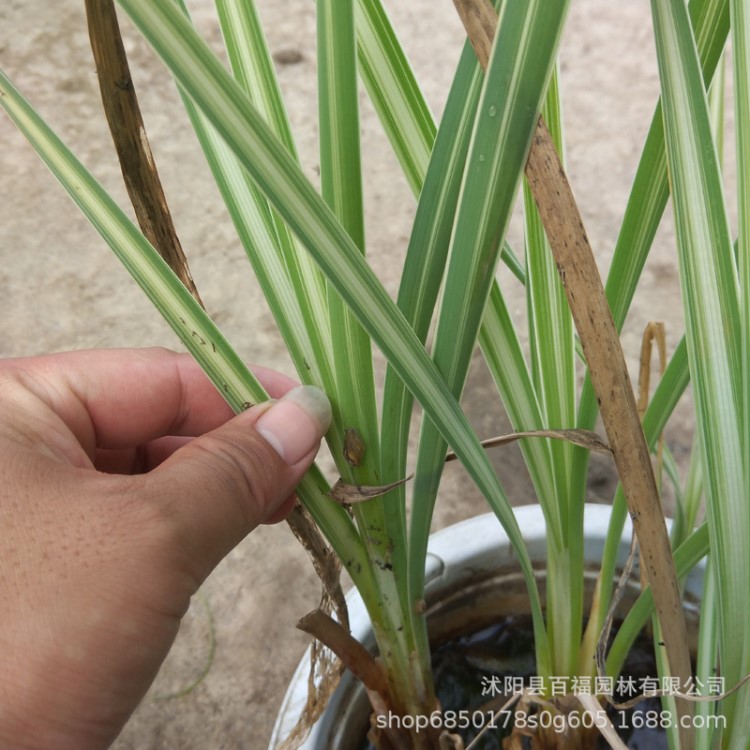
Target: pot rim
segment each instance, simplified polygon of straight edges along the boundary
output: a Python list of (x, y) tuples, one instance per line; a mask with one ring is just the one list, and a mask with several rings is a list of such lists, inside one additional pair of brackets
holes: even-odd
[[(508, 536), (493, 512), (469, 518), (430, 535), (426, 564), (426, 596), (428, 601), (444, 592), (453, 590), (472, 577), (481, 577), (511, 567), (517, 560)], [(277, 750), (295, 725), (307, 699), (307, 685), (310, 662), (310, 650), (308, 646), (294, 673), (277, 715), (268, 750)], [(334, 726), (338, 718), (352, 709), (352, 688), (358, 683), (349, 672), (345, 671), (323, 714), (311, 729), (299, 750), (315, 750), (337, 746), (331, 743)], [(586, 503), (584, 514), (584, 563), (597, 564), (601, 559), (611, 514), (611, 505)], [(513, 508), (533, 565), (546, 562), (546, 525), (541, 507), (537, 504)], [(346, 596), (352, 635), (372, 652), (377, 650), (365, 606), (356, 589), (351, 589)], [(691, 571), (685, 583), (686, 593), (699, 599), (702, 590), (704, 566), (702, 562)], [(617, 567), (622, 568), (628, 558), (632, 533), (632, 522), (627, 518), (618, 550)]]

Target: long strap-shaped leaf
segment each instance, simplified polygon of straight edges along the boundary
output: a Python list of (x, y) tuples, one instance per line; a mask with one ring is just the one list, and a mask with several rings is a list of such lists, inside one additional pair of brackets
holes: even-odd
[(447, 439), (485, 496), (505, 513), (507, 526), (531, 592), (531, 603), (537, 622), (543, 622), (532, 569), (518, 526), (490, 464), (457, 401), (416, 337), (345, 232), (302, 173), (269, 131), (243, 93), (180, 13), (169, 3), (154, 4), (147, 0), (121, 0), (121, 4), (165, 61), (177, 79), (205, 113), (264, 191), (274, 206), (303, 241), (328, 279), (334, 282), (338, 291)]
[[(358, 0), (356, 20), (357, 31), (359, 72), (375, 109), (415, 196), (421, 196), (428, 167), (432, 160), (437, 128), (431, 112), (394, 30), (380, 0)], [(505, 242), (502, 249), (501, 258), (521, 283), (525, 283), (525, 271), (511, 249)]]
[(420, 194), (428, 167), (436, 133), (435, 122), (380, 0), (358, 0), (356, 24), (357, 30), (359, 71), (371, 100), (379, 116), (406, 177), (415, 195)]
[[(496, 42), (479, 103), (461, 192), (432, 356), (456, 397), (462, 392), (486, 304), (493, 282), (501, 244), (508, 226), (534, 126), (552, 70), (568, 4), (542, 2), (502, 4)], [(447, 444), (432, 422), (426, 419), (422, 426), (415, 482), (410, 546), (416, 561), (426, 552), (428, 532)], [(414, 592), (422, 590), (424, 570), (416, 566), (410, 570), (411, 587)]]
[[(698, 426), (703, 452), (708, 519), (720, 611), (720, 654), (722, 673), (731, 686), (750, 667), (750, 638), (740, 636), (747, 633), (746, 622), (750, 604), (750, 550), (747, 545), (750, 514), (748, 485), (743, 468), (741, 414), (742, 402), (738, 282), (717, 157), (713, 141), (707, 102), (688, 14), (681, 0), (652, 0), (655, 36), (663, 98), (666, 141), (676, 223), (688, 352)], [(725, 702), (732, 748), (744, 744), (750, 734), (750, 690), (743, 689)]]
[[(459, 192), (462, 181), (475, 113), (484, 76), (468, 43), (462, 55), (448, 98), (419, 200), (402, 273), (397, 302), (398, 306), (421, 341), (426, 339), (444, 274)], [(383, 401), (381, 468), (383, 483), (398, 481), (406, 475), (407, 453), (414, 399), (390, 364), (386, 372)], [(404, 485), (400, 484), (391, 494), (385, 507), (389, 528), (397, 525), (390, 515), (400, 513), (398, 529), (406, 528), (406, 494)], [(410, 604), (417, 642), (415, 658), (423, 660), (422, 668), (430, 672), (428, 639), (424, 617), (418, 616)], [(394, 566), (400, 563), (405, 571), (424, 566), (422, 552), (411, 550), (404, 539), (402, 560), (395, 557), (399, 554), (398, 546), (394, 544)], [(422, 595), (407, 585), (408, 603)]]
[[(737, 248), (742, 307), (742, 315), (740, 333), (741, 345), (742, 387), (741, 412), (744, 418), (741, 423), (746, 490), (750, 487), (750, 9), (744, 0), (731, 0), (732, 42), (734, 66), (735, 119), (737, 151), (738, 213), (739, 218)], [(747, 715), (750, 711), (747, 689), (742, 696), (738, 713)], [(739, 728), (735, 736), (740, 737), (743, 729)]]
[[(359, 72), (375, 109), (415, 196), (421, 197), (428, 166), (433, 162), (436, 132), (435, 122), (413, 72), (380, 0), (358, 0), (358, 11), (356, 16)], [(503, 243), (501, 259), (521, 283), (525, 284), (525, 269), (508, 244)], [(448, 104), (441, 120), (444, 122)]]
[[(592, 252), (585, 235), (580, 230), (580, 223), (571, 225), (570, 218), (577, 210), (570, 191), (562, 192), (554, 182), (560, 174), (559, 162), (550, 141), (547, 149), (532, 150), (527, 168), (527, 174), (540, 209), (577, 327), (606, 430), (641, 548), (641, 555), (648, 580), (655, 593), (670, 673), (685, 681), (691, 673), (685, 625), (670, 546), (647, 446), (644, 438), (626, 365)], [(689, 716), (690, 706), (680, 702), (680, 717)], [(685, 731), (682, 744), (687, 749), (690, 735)]]
[[(531, 188), (526, 180), (523, 191), (526, 247), (529, 346), (536, 394), (543, 411), (543, 422), (548, 428), (576, 424), (576, 370), (574, 325), (569, 307)], [(574, 446), (564, 441), (551, 441), (546, 447), (550, 455), (550, 474), (554, 481), (553, 494), (548, 502), (556, 511), (548, 514), (553, 524), (548, 547), (550, 578), (547, 590), (548, 627), (553, 654), (555, 674), (569, 675), (577, 672), (582, 629), (583, 593), (578, 583), (583, 576), (584, 555), (581, 540), (584, 504), (582, 498), (570, 496), (570, 474)], [(542, 115), (549, 128), (562, 163), (564, 159), (561, 106), (556, 72), (550, 82)]]
[[(364, 254), (365, 249), (355, 31), (354, 0), (317, 0), (317, 32), (321, 186), (323, 198), (359, 250)], [(424, 675), (411, 669), (415, 654), (412, 620), (413, 605), (408, 596), (407, 575), (403, 557), (406, 537), (402, 513), (391, 512), (386, 522), (386, 508), (391, 498), (377, 498), (372, 501), (352, 508), (380, 590), (378, 602), (369, 602), (389, 625), (386, 640), (381, 642), (381, 658), (388, 678), (391, 704), (400, 712), (411, 714), (431, 708), (433, 704), (432, 688), (428, 672)], [(339, 412), (347, 437), (343, 455), (334, 456), (341, 475), (348, 483), (360, 486), (380, 483), (379, 437), (370, 339), (337, 291), (333, 283), (329, 282), (328, 299), (336, 389), (331, 395), (334, 410)], [(424, 702), (414, 703), (414, 695), (421, 696)], [(426, 661), (428, 651), (424, 649), (421, 661)], [(413, 680), (403, 679), (407, 674), (414, 674)], [(424, 680), (418, 684), (411, 684), (418, 678)]]
[(267, 123), (293, 158), (298, 160), (296, 147), (270, 52), (256, 4), (256, 0), (214, 0), (233, 75), (253, 101), (260, 112), (264, 113)]
[[(669, 190), (665, 149), (662, 105), (661, 100), (656, 106), (618, 237), (606, 285), (607, 295), (617, 329), (622, 327), (656, 231), (668, 199)], [(690, 0), (689, 11), (699, 55), (703, 78), (706, 89), (712, 80), (727, 39), (729, 28), (729, 0)]]
[(750, 483), (750, 396), (750, 9), (747, 3), (741, 0), (731, 0), (732, 46), (734, 66), (735, 124), (737, 148), (738, 222), (737, 254), (742, 304), (742, 315), (740, 332), (742, 365), (742, 376), (743, 452), (746, 477), (746, 482)]
[[(361, 253), (365, 252), (364, 219), (359, 134), (358, 93), (355, 44), (354, 7), (352, 0), (321, 0), (317, 3), (318, 35), (318, 58), (321, 186), (323, 198)], [(347, 460), (341, 455), (334, 456), (343, 477), (352, 484), (373, 484), (379, 481), (379, 441), (370, 340), (334, 288), (328, 294), (331, 328), (332, 351), (335, 370), (336, 391), (330, 395), (334, 401), (334, 408), (342, 414), (345, 428), (355, 432), (363, 447), (356, 459)]]
[[(606, 284), (606, 292), (617, 330), (621, 330), (669, 196), (661, 101), (654, 113), (623, 218)], [(706, 85), (710, 83), (725, 45), (729, 29), (729, 0), (691, 0), (689, 8)], [(578, 428), (592, 429), (598, 413), (595, 394), (587, 376), (580, 398)], [(575, 453), (571, 496), (584, 496), (587, 471), (588, 453), (578, 449)]]
[[(234, 194), (229, 206), (243, 206), (252, 213), (261, 213), (267, 226), (255, 241), (253, 234), (238, 229), (257, 274), (279, 284), (283, 292), (287, 291), (282, 278), (287, 277), (293, 298), (276, 290), (266, 295), (287, 343), (294, 339), (304, 342), (304, 347), (291, 343), (290, 353), (301, 379), (305, 382), (313, 381), (332, 394), (335, 390), (331, 364), (330, 335), (324, 282), (318, 269), (311, 261), (289, 229), (244, 172), (218, 136), (211, 132), (211, 145), (201, 142), (211, 162), (210, 151), (219, 151), (236, 163), (230, 168), (234, 177), (244, 174), (244, 179), (230, 180), (230, 185), (234, 183)], [(233, 74), (290, 155), (297, 161), (296, 148), (273, 64), (254, 1), (230, 0), (216, 0), (217, 10)], [(328, 439), (333, 451), (339, 453), (342, 443), (335, 440), (342, 433), (342, 426), (334, 421), (338, 429), (330, 431)], [(186, 100), (188, 111), (195, 111), (194, 105)], [(216, 175), (221, 190), (224, 179)], [(200, 134), (205, 128), (194, 124)], [(238, 219), (233, 211), (233, 219), (238, 225)]]
[(304, 382), (312, 382), (325, 387), (331, 378), (321, 367), (326, 361), (309, 336), (303, 312), (305, 297), (298, 294), (287, 272), (287, 268), (279, 254), (277, 226), (266, 199), (258, 190), (224, 142), (187, 96), (182, 96), (185, 106), (240, 239), (263, 289), (273, 290), (268, 295), (269, 306), (292, 358)]
[(200, 296), (191, 275), (189, 266), (175, 229), (147, 136), (120, 31), (113, 0), (85, 0), (90, 42), (95, 62), (104, 111), (118, 156), (125, 184), (138, 221), (144, 234), (195, 297), (202, 304)]
[[(194, 357), (236, 413), (253, 403), (267, 399), (266, 393), (208, 316), (142, 234), (99, 184), (27, 103), (0, 69), (0, 103), (87, 218), (101, 235)], [(347, 566), (358, 587), (370, 594), (374, 587), (359, 536), (346, 512), (326, 497), (327, 483), (314, 466), (303, 479), (298, 492), (329, 541)]]
[[(623, 354), (595, 261), (577, 206), (549, 131), (540, 118), (526, 167), (526, 175), (541, 215), (586, 357), (607, 433), (639, 541), (648, 580), (655, 592), (660, 623), (663, 629), (666, 653), (671, 672), (685, 682), (691, 673), (689, 656), (686, 645), (686, 629), (670, 547), (649, 455)], [(486, 0), (460, 0), (459, 5), (473, 4), (476, 16), (463, 15), (463, 20), (477, 40), (476, 48), (480, 57), (493, 35), (493, 10)], [(689, 716), (690, 706), (680, 701), (678, 708), (681, 716)], [(685, 747), (690, 747), (692, 736), (687, 730), (681, 733)]]
[[(525, 359), (524, 351), (506, 301), (497, 285), (493, 285), (480, 329), (479, 342), (490, 373), (497, 387), (514, 431), (535, 431), (544, 429), (545, 424), (530, 372)], [(520, 445), (540, 504), (545, 515), (545, 521), (549, 526), (548, 536), (558, 534), (559, 527), (550, 457), (545, 440), (523, 440)], [(563, 538), (559, 537), (554, 542), (561, 547)]]
[[(607, 296), (618, 331), (622, 326), (669, 195), (662, 109), (660, 101), (656, 108), (639, 164), (619, 234), (606, 286)], [(729, 15), (728, 0), (690, 0), (689, 9), (706, 85), (712, 80), (729, 32)], [(620, 487), (615, 498), (601, 576), (603, 609), (605, 613), (612, 586), (617, 549), (624, 525), (625, 501)], [(591, 382), (587, 375), (584, 383), (579, 406), (578, 426), (583, 429), (594, 426), (598, 409)], [(582, 496), (585, 491), (588, 452), (576, 449), (574, 458), (572, 496)], [(670, 374), (678, 364), (681, 369), (680, 379), (687, 383), (689, 379), (684, 339), (676, 351), (665, 375)], [(660, 406), (663, 391), (661, 383), (650, 405), (647, 415)], [(667, 396), (664, 423), (676, 404), (676, 400)], [(590, 621), (589, 629), (598, 633), (600, 626)], [(644, 430), (649, 435), (645, 419)]]
[[(678, 344), (656, 388), (642, 420), (643, 430), (649, 449), (653, 451), (666, 425), (689, 382), (689, 374), (686, 343), (684, 336)], [(617, 513), (613, 512), (613, 517), (621, 518), (621, 522), (616, 520), (610, 522), (601, 568), (600, 578), (604, 581), (614, 581), (617, 549), (622, 537), (626, 509), (625, 500), (621, 485), (619, 485), (612, 504), (619, 509)], [(611, 589), (604, 588), (602, 592), (603, 609), (606, 614)], [(600, 622), (591, 626), (598, 632), (601, 626)]]

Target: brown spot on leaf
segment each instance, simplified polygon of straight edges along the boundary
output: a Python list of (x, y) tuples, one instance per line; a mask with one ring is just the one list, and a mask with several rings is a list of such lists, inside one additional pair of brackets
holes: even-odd
[(346, 428), (345, 433), (343, 452), (344, 456), (347, 462), (354, 467), (358, 467), (361, 465), (365, 451), (365, 445), (358, 431), (354, 428)]

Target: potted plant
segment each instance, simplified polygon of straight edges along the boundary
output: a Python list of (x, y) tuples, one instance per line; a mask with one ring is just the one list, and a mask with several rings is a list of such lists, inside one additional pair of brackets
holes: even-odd
[[(526, 669), (533, 673), (534, 656), (531, 648), (525, 585), (514, 556), (512, 544), (492, 514), (483, 514), (445, 528), (430, 537), (426, 575), (427, 615), (435, 669), (447, 725), (456, 728), (469, 746), (485, 727), (490, 748), (498, 746), (498, 730), (510, 735), (515, 707), (511, 702)], [(328, 700), (327, 708), (300, 746), (302, 750), (359, 748), (371, 711), (363, 684), (347, 672)], [(591, 605), (611, 520), (609, 505), (589, 504), (584, 519), (584, 593), (587, 606)], [(308, 701), (310, 652), (299, 663), (277, 717), (268, 750), (283, 749)], [(650, 741), (664, 742), (663, 730), (656, 720), (658, 698), (639, 704), (631, 715), (626, 711), (610, 712), (613, 725), (640, 747), (651, 747)], [(546, 586), (547, 555), (546, 521), (539, 505), (525, 505), (515, 510), (540, 586)], [(611, 681), (613, 690), (623, 699), (635, 697), (641, 687), (625, 687), (642, 683), (644, 667), (655, 673), (646, 636), (631, 651), (620, 675)], [(364, 605), (354, 589), (347, 597), (351, 633), (371, 651), (377, 649)], [(685, 581), (686, 610), (691, 628), (696, 627), (697, 607), (703, 588), (704, 566), (696, 566)], [(624, 612), (632, 608), (641, 591), (637, 574), (624, 583)], [(616, 555), (618, 569), (628, 565), (632, 527), (628, 522)], [(562, 716), (548, 713), (539, 722), (558, 722), (558, 746), (569, 747), (563, 738)], [(605, 724), (602, 711), (602, 715), (575, 716), (590, 727)], [(616, 660), (631, 646), (622, 647), (622, 638), (616, 645)], [(594, 683), (594, 679), (581, 676), (581, 685)], [(434, 714), (421, 720), (438, 722)], [(595, 739), (596, 732), (589, 732), (589, 740)]]
[[(614, 554), (629, 502), (659, 617), (656, 627), (665, 674), (688, 676), (676, 581), (711, 547), (711, 573), (698, 671), (709, 675), (717, 660), (729, 687), (749, 671), (743, 634), (750, 556), (747, 546), (748, 420), (747, 293), (750, 288), (744, 222), (744, 169), (739, 169), (740, 234), (734, 256), (703, 82), (711, 80), (729, 31), (729, 3), (694, 0), (688, 13), (680, 0), (654, 0), (652, 11), (664, 98), (648, 137), (611, 268), (605, 301), (558, 157), (562, 132), (554, 66), (568, 3), (503, 4), (498, 22), (484, 3), (462, 3), (473, 45), (464, 51), (437, 136), (412, 75), (379, 2), (317, 2), (322, 198), (297, 165), (272, 66), (252, 3), (217, 1), (232, 71), (229, 75), (176, 4), (121, 0), (121, 4), (164, 60), (179, 84), (206, 154), (302, 380), (323, 385), (335, 405), (329, 444), (345, 489), (333, 501), (323, 473), (313, 469), (299, 488), (300, 497), (363, 596), (379, 644), (385, 706), (402, 715), (430, 714), (435, 705), (423, 611), (424, 562), (433, 504), (448, 447), (455, 451), (503, 524), (526, 577), (536, 639), (537, 671), (566, 678), (591, 671), (596, 642), (608, 609)], [(265, 397), (244, 365), (173, 272), (3, 76), (0, 100), (236, 410)], [(643, 418), (642, 433), (617, 338), (671, 188), (674, 205), (687, 329)], [(419, 202), (396, 304), (389, 298), (364, 259), (357, 105), (357, 55), (361, 73)], [(458, 404), (477, 338), (515, 430), (524, 434), (523, 450), (548, 526), (550, 584), (543, 605), (518, 523), (487, 458)], [(673, 559), (659, 512), (648, 453), (690, 377), (693, 385), (709, 524), (691, 535), (702, 484), (696, 480), (689, 488), (685, 522), (675, 530)], [(599, 406), (624, 489), (616, 497), (610, 544), (603, 556), (599, 590), (584, 633), (582, 578), (583, 501), (588, 449)], [(747, 162), (743, 125), (748, 122), (746, 36), (742, 2), (732, 2), (739, 164)], [(531, 357), (528, 362), (493, 271), (501, 256), (527, 289)], [(525, 264), (503, 242), (524, 167), (527, 171)], [(747, 691), (742, 689), (722, 700), (725, 746), (742, 746), (750, 734), (745, 726)], [(414, 398), (424, 408), (409, 521), (405, 509), (406, 449)], [(371, 341), (389, 361), (381, 414), (375, 397)], [(576, 392), (577, 356), (587, 360), (590, 374), (579, 396)], [(408, 733), (413, 747), (434, 746), (438, 738)], [(689, 748), (693, 737), (685, 721), (673, 740)], [(432, 319), (438, 320), (430, 356), (424, 346)], [(689, 720), (691, 709), (680, 699), (674, 715)], [(636, 633), (636, 614), (620, 642)], [(536, 124), (541, 110), (552, 135)], [(706, 747), (713, 737), (704, 731), (698, 739)]]

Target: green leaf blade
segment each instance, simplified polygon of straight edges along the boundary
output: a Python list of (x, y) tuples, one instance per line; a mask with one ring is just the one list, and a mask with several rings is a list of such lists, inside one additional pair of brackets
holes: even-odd
[[(663, 95), (666, 144), (676, 222), (688, 353), (706, 480), (707, 513), (720, 607), (720, 653), (723, 673), (731, 686), (745, 673), (750, 662), (747, 640), (737, 636), (744, 631), (750, 600), (747, 582), (750, 577), (750, 554), (746, 542), (750, 513), (742, 453), (743, 436), (740, 422), (741, 390), (738, 283), (716, 151), (713, 142), (708, 107), (693, 36), (686, 10), (680, 0), (653, 0), (654, 25)], [(731, 732), (747, 738), (747, 710), (734, 710), (735, 703), (746, 706), (748, 691), (741, 691), (738, 697), (730, 697), (725, 703)]]
[[(443, 297), (436, 329), (433, 358), (455, 396), (460, 396), (477, 339), (505, 233), (547, 84), (550, 77), (567, 7), (566, 3), (531, 3), (523, 5), (508, 3), (502, 5), (492, 54), (478, 107), (459, 203)], [(415, 483), (410, 546), (415, 560), (424, 555), (446, 443), (428, 419), (422, 425)], [(422, 591), (424, 571), (415, 567), (410, 572), (412, 591)], [(507, 499), (503, 497), (503, 513), (500, 517), (505, 524), (509, 508)]]
[(406, 177), (415, 195), (420, 194), (428, 167), (437, 129), (432, 115), (380, 0), (358, 0), (356, 22), (360, 74), (373, 104), (379, 116)]
[(504, 514), (503, 519), (520, 560), (523, 573), (529, 587), (536, 631), (540, 643), (544, 644), (541, 609), (533, 573), (515, 518), (508, 507), (491, 466), (459, 405), (410, 327), (374, 276), (351, 239), (255, 111), (241, 90), (182, 16), (168, 4), (153, 4), (144, 0), (120, 0), (121, 4), (201, 109), (211, 117), (212, 122), (275, 207), (303, 242), (321, 269), (377, 344), (449, 442), (491, 504)]
[[(218, 329), (147, 240), (92, 176), (41, 119), (0, 69), (0, 103), (86, 217), (97, 230), (178, 336), (235, 412), (244, 411), (251, 403), (267, 400), (267, 395), (261, 385), (231, 347)], [(326, 497), (327, 484), (314, 465), (297, 488), (297, 493), (314, 517), (342, 560), (346, 560), (353, 579), (365, 597), (372, 592), (374, 584), (364, 560), (364, 548), (346, 511)]]
[[(321, 275), (278, 215), (271, 207), (223, 140), (187, 95), (180, 89), (185, 107), (246, 253), (266, 295), (272, 313), (302, 382), (320, 385), (326, 392), (334, 393), (334, 387), (325, 289)], [(294, 145), (270, 55), (254, 4), (227, 0), (217, 0), (217, 8), (234, 74), (292, 157), (296, 159)], [(340, 453), (341, 443), (334, 442), (342, 430), (330, 430), (327, 439)], [(180, 4), (187, 17), (187, 8), (181, 0)]]
[[(638, 166), (617, 241), (605, 288), (617, 330), (621, 330), (668, 199), (669, 193), (661, 100), (656, 108)], [(729, 32), (729, 0), (691, 0), (689, 7), (704, 76), (707, 85), (712, 80)], [(591, 382), (587, 375), (579, 403), (578, 428), (592, 429), (596, 420), (598, 409)], [(571, 496), (584, 496), (588, 457), (585, 451), (575, 450)]]
[(750, 416), (750, 362), (750, 75), (750, 10), (745, 2), (731, 0), (733, 68), (735, 100), (738, 229), (737, 248), (738, 266), (742, 305), (740, 328), (742, 381), (742, 412), (745, 416), (743, 427), (743, 454), (746, 476), (750, 478)]
[[(364, 220), (360, 150), (354, 4), (352, 0), (321, 0), (317, 3), (321, 181), (323, 198), (361, 253), (365, 251)], [(336, 388), (333, 394), (334, 406), (345, 429), (355, 430), (365, 447), (361, 465), (352, 467), (341, 453), (334, 457), (342, 474), (350, 483), (370, 485), (379, 483), (379, 436), (370, 340), (337, 292), (329, 284), (328, 299)], [(372, 505), (379, 506), (382, 500)]]

